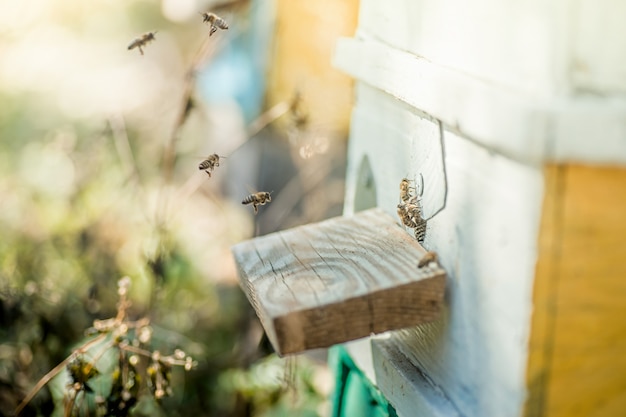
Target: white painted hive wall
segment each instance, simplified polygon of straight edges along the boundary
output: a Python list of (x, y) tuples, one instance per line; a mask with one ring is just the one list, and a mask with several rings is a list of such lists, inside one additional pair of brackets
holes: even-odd
[(362, 0), (360, 4), (359, 36), (377, 39), (396, 48), (425, 58), (435, 63), (515, 90), (542, 96), (589, 92), (610, 94), (626, 92), (626, 13), (626, 3), (620, 0), (370, 0)]
[[(520, 416), (525, 398), (527, 352), (532, 308), (532, 292), (543, 191), (542, 165), (547, 162), (570, 161), (607, 164), (626, 163), (626, 5), (618, 0), (388, 0), (361, 0), (357, 37), (338, 41), (334, 64), (357, 79), (357, 97), (351, 125), (345, 206), (346, 214), (376, 204), (395, 216), (401, 177), (424, 178), (424, 204), (427, 217), (437, 212), (447, 195), (446, 207), (430, 221), (424, 247), (437, 251), (449, 276), (448, 307), (441, 322), (393, 333), (391, 338), (437, 393), (441, 393), (451, 408), (431, 409), (431, 416), (448, 415), (452, 408), (461, 416)], [(382, 389), (403, 416), (430, 407), (424, 396), (414, 395), (398, 375), (386, 379)], [(362, 341), (348, 345), (352, 355), (370, 378), (376, 380), (370, 348)], [(363, 160), (368, 159), (372, 178), (363, 178)]]
[[(446, 208), (430, 220), (424, 246), (439, 253), (442, 264), (448, 273), (448, 309), (440, 322), (415, 329), (397, 332), (393, 337), (400, 342), (401, 350), (440, 387), (463, 416), (517, 416), (525, 398), (525, 371), (531, 308), (531, 293), (543, 186), (540, 168), (526, 166), (493, 153), (447, 130), (444, 125), (443, 136), (447, 191)], [(350, 213), (355, 203), (353, 197), (359, 184), (359, 164), (366, 156), (371, 162), (378, 206), (395, 215), (399, 195), (398, 183), (407, 173), (424, 175), (425, 189), (440, 187), (440, 174), (415, 163), (418, 159), (410, 150), (434, 148), (436, 153), (441, 140), (437, 121), (411, 111), (408, 107), (384, 93), (358, 83), (356, 104), (353, 115), (346, 197), (346, 213)], [(369, 367), (367, 353), (362, 353), (357, 360)]]

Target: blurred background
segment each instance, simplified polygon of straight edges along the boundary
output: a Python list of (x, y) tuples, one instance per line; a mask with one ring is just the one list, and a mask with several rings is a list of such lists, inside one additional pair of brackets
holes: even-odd
[[(143, 395), (130, 415), (182, 415), (239, 416), (328, 415), (333, 379), (321, 355), (287, 360), (277, 358), (263, 337), (263, 330), (239, 287), (229, 246), (254, 236), (342, 214), (346, 138), (352, 98), (351, 81), (330, 66), (336, 37), (354, 34), (358, 1), (257, 0), (218, 2), (191, 0), (95, 0), (88, 2), (65, 0), (0, 0), (0, 415), (12, 415), (18, 404), (46, 373), (87, 340), (85, 333), (94, 320), (116, 316), (117, 282), (123, 276), (131, 277), (129, 318), (150, 318), (153, 348), (168, 352), (180, 347), (199, 364), (193, 371), (172, 370), (173, 393), (159, 404)], [(63, 415), (62, 396), (54, 395), (54, 379), (29, 402), (21, 415)], [(253, 214), (252, 208), (241, 204), (242, 199), (254, 191), (272, 191), (272, 202)], [(200, 12), (216, 12), (230, 27), (210, 35)], [(213, 152), (223, 157), (210, 177), (198, 169), (198, 164)], [(128, 44), (148, 31), (156, 31), (155, 41), (128, 51)], [(89, 404), (85, 400), (80, 411), (89, 416)]]

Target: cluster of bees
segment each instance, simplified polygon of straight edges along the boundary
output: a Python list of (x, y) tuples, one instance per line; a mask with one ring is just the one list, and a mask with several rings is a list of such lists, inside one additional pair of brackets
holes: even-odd
[[(403, 178), (400, 183), (400, 198), (401, 202), (397, 205), (397, 212), (403, 225), (414, 230), (415, 237), (420, 244), (424, 242), (427, 222), (423, 219), (422, 214), (421, 206), (417, 195), (413, 195), (414, 187), (411, 187), (410, 182), (407, 178)], [(423, 268), (433, 264), (438, 265), (438, 257), (435, 252), (427, 251), (418, 262), (418, 268)]]
[(418, 242), (423, 243), (426, 231), (426, 220), (422, 219), (421, 207), (417, 196), (412, 194), (413, 187), (410, 186), (410, 181), (404, 177), (400, 183), (400, 197), (401, 201), (397, 206), (397, 213), (401, 220), (402, 224), (414, 230), (414, 235)]
[[(225, 20), (213, 13), (207, 12), (201, 12), (202, 19), (203, 23), (207, 23), (210, 27), (209, 36), (213, 34), (219, 29), (225, 30), (229, 28), (229, 27)], [(128, 50), (131, 50), (137, 48), (142, 56), (144, 54), (143, 49), (147, 44), (155, 40), (156, 31), (152, 32), (147, 32), (138, 37), (131, 42), (128, 46)]]
[[(218, 29), (225, 30), (229, 28), (227, 22), (216, 14), (208, 12), (201, 12), (202, 22), (210, 25), (209, 36), (213, 35)], [(242, 204), (247, 205), (251, 204), (256, 215), (258, 212), (258, 206), (271, 202), (271, 192), (260, 191), (249, 195), (242, 200)], [(220, 160), (227, 157), (216, 154), (212, 154), (207, 157), (199, 164), (198, 169), (206, 173), (210, 177), (215, 168), (220, 166)], [(142, 56), (144, 53), (143, 48), (149, 43), (155, 40), (156, 31), (145, 33), (133, 40), (128, 46), (128, 51), (137, 48)]]

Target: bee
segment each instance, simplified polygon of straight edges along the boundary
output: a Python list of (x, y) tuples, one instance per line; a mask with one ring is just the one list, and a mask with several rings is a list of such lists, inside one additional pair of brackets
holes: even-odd
[(424, 242), (425, 239), (427, 222), (424, 220), (420, 218), (420, 221), (419, 221), (414, 229), (414, 234), (416, 239), (420, 244)]
[(400, 203), (397, 207), (397, 212), (402, 221), (404, 225), (411, 228), (415, 228), (419, 226), (424, 221), (421, 216), (421, 210), (420, 206), (416, 203)]
[(397, 205), (397, 212), (404, 226), (414, 229), (415, 237), (419, 243), (423, 243), (425, 238), (427, 222), (421, 217), (421, 209), (418, 203), (401, 203)]
[(218, 154), (213, 154), (211, 155), (210, 155), (204, 160), (199, 164), (198, 168), (199, 170), (203, 170), (207, 173), (210, 178), (211, 176), (211, 172), (217, 167), (219, 167), (220, 158), (227, 158), (223, 156), (219, 156)]
[(414, 233), (416, 238), (419, 243), (423, 243), (426, 232), (426, 221), (422, 217), (422, 212), (419, 200), (423, 191), (423, 178), (420, 173), (421, 183), (420, 192), (419, 196), (412, 195), (412, 190), (416, 190), (410, 186), (410, 180), (404, 177), (400, 182), (400, 197), (401, 203), (398, 204), (397, 209), (398, 216), (400, 217), (402, 224), (410, 228), (414, 229)]
[(438, 256), (436, 252), (434, 252), (430, 251), (425, 253), (419, 261), (417, 266), (419, 267), (417, 268), (422, 268), (428, 266), (432, 263), (438, 264)]
[(133, 48), (138, 48), (142, 56), (144, 54), (143, 51), (142, 47), (144, 47), (150, 42), (154, 40), (155, 40), (155, 34), (158, 32), (154, 31), (156, 32), (148, 32), (135, 39), (129, 44), (127, 49), (130, 50), (135, 49)]
[(411, 215), (407, 209), (407, 204), (405, 203), (401, 203), (397, 205), (397, 213), (401, 220), (402, 224), (403, 224), (408, 227), (412, 228), (416, 226), (417, 225)]
[(294, 129), (302, 129), (306, 128), (309, 122), (309, 115), (304, 105), (304, 100), (302, 96), (303, 95), (300, 90), (296, 90), (290, 102), (289, 109), (290, 119)]
[(209, 37), (219, 29), (217, 28), (225, 30), (229, 28), (225, 20), (213, 13), (205, 12), (200, 13), (203, 18), (203, 22), (211, 25)]
[(270, 192), (262, 192), (264, 191), (248, 195), (242, 200), (242, 204), (247, 205), (252, 203), (254, 210), (255, 214), (258, 214), (258, 205), (264, 205), (267, 203), (271, 202), (271, 197)]
[(400, 196), (401, 200), (405, 203), (407, 203), (411, 200), (416, 198), (412, 196), (411, 195), (411, 190), (414, 188), (410, 187), (410, 182), (407, 178), (403, 178), (400, 183)]

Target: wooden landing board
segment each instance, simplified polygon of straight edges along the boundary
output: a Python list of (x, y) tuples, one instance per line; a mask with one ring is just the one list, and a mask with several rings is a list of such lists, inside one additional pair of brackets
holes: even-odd
[(235, 245), (232, 249), (238, 268), (242, 287), (260, 319), (277, 353), (281, 355), (329, 346), (389, 330), (412, 326), (436, 319), (443, 303), (445, 284), (445, 271), (435, 264), (419, 269), (416, 264), (426, 251), (386, 213), (380, 209), (371, 209), (349, 217), (340, 217), (260, 237)]

